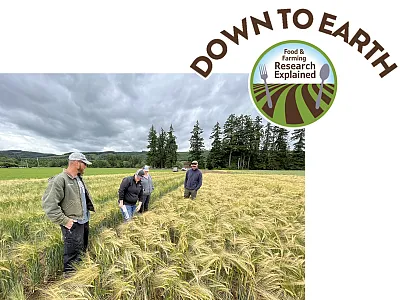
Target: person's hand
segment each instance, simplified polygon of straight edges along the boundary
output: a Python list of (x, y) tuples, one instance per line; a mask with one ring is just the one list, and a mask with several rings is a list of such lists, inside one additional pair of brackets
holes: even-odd
[(142, 204), (140, 201), (135, 210), (135, 212), (138, 212), (140, 209)]
[(124, 204), (123, 205), (123, 201), (119, 201), (118, 204), (120, 208), (122, 208)]
[(76, 220), (69, 219), (68, 223), (65, 225), (66, 228), (70, 230), (72, 227), (75, 221), (76, 223)]

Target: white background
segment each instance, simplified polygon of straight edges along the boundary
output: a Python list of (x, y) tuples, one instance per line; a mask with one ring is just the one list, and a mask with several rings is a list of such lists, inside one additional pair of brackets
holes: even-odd
[[(314, 44), (323, 50), (333, 62), (338, 76), (338, 90), (334, 104), (326, 116), (306, 128), (306, 300), (336, 299), (400, 299), (399, 293), (395, 290), (400, 278), (399, 243), (399, 169), (398, 140), (400, 59), (398, 35), (398, 11), (393, 7), (395, 2), (383, 0), (371, 4), (348, 1), (302, 1), (302, 6), (296, 1), (224, 1), (149, 1), (145, 4), (136, 1), (66, 1), (63, 5), (56, 1), (15, 1), (0, 4), (0, 72), (83, 72), (87, 73), (106, 72), (194, 72), (188, 67), (196, 57), (205, 54), (207, 43), (214, 38), (226, 39), (220, 33), (223, 29), (232, 32), (232, 26), (241, 26), (242, 18), (253, 16), (262, 19), (262, 13), (268, 9), (275, 30), (261, 29), (261, 35), (249, 34), (249, 40), (240, 39), (239, 46), (228, 42), (228, 55), (220, 61), (214, 61), (213, 73), (221, 72), (248, 73), (259, 55), (270, 46), (283, 40), (300, 39)], [(317, 31), (324, 11), (338, 16), (334, 28), (339, 28), (344, 22), (350, 21), (350, 37), (361, 27), (390, 53), (389, 63), (397, 63), (399, 68), (381, 80), (378, 74), (383, 70), (379, 66), (375, 68), (356, 49), (343, 42), (342, 38), (330, 36)], [(279, 8), (308, 8), (314, 15), (314, 25), (306, 30), (296, 29), (289, 17), (289, 29), (283, 30), (280, 16), (275, 12)]]

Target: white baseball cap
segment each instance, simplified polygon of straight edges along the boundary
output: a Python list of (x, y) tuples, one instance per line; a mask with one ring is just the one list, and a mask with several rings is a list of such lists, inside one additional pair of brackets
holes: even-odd
[(71, 161), (81, 161), (88, 165), (89, 165), (93, 164), (89, 161), (87, 159), (84, 154), (77, 152), (75, 152), (70, 154), (69, 159)]

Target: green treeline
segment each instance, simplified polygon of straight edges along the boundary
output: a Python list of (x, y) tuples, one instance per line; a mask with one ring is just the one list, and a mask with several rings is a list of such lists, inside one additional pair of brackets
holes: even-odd
[(253, 120), (250, 115), (242, 115), (238, 116), (231, 114), (222, 126), (218, 121), (214, 126), (209, 138), (211, 141), (211, 148), (208, 154), (204, 156), (204, 139), (201, 135), (203, 131), (200, 127), (198, 121), (194, 126), (190, 142), (191, 146), (189, 153), (189, 160), (198, 160), (200, 168), (215, 169), (257, 169), (280, 170), (305, 170), (305, 129), (300, 129), (294, 130), (291, 134), (288, 130), (268, 123), (263, 126), (261, 117), (258, 116)]
[[(204, 137), (204, 132), (197, 120), (191, 132), (189, 152), (178, 152), (177, 138), (174, 133), (173, 124), (166, 132), (162, 127), (158, 132), (153, 124), (149, 130), (147, 151), (137, 152), (85, 152), (85, 154), (92, 163), (91, 168), (139, 168), (147, 164), (154, 168), (167, 168), (187, 166), (189, 161), (198, 160), (200, 168), (215, 169), (255, 169), (278, 170), (305, 170), (305, 129), (297, 129), (291, 132), (268, 122), (264, 125), (261, 117), (257, 116), (253, 120), (250, 115), (237, 115), (231, 114), (226, 120), (224, 124), (216, 123), (209, 137)], [(69, 153), (61, 155), (48, 155), (41, 157), (26, 157), (27, 152), (22, 152), (20, 157), (17, 150), (11, 155), (7, 155), (10, 151), (4, 151), (0, 155), (0, 167), (66, 167)], [(211, 149), (205, 149), (204, 138), (211, 140)], [(39, 156), (40, 152), (34, 155)]]

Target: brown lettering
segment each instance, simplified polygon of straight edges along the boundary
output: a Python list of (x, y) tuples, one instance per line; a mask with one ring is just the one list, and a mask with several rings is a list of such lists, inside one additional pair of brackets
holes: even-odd
[[(310, 27), (312, 25), (313, 21), (313, 16), (311, 12), (309, 10), (305, 9), (300, 9), (296, 11), (293, 16), (293, 21), (295, 26), (300, 29), (306, 29)], [(300, 14), (302, 14), (302, 13), (306, 14), (308, 18), (308, 21), (305, 23), (307, 24), (300, 24), (298, 20)]]
[(348, 43), (349, 29), (349, 22), (347, 22), (338, 29), (334, 32), (332, 34), (333, 37), (339, 36), (343, 37), (344, 41), (344, 42)]
[[(227, 51), (227, 46), (225, 42), (220, 39), (214, 39), (208, 43), (207, 48), (207, 54), (212, 58), (217, 60), (222, 58), (226, 55)], [(216, 54), (212, 52), (212, 46), (216, 45), (214, 44), (219, 44), (222, 48), (222, 50), (220, 54)]]
[[(370, 36), (364, 31), (360, 28), (357, 32), (353, 37), (349, 43), (349, 45), (353, 46), (355, 42), (356, 43), (358, 44), (358, 52), (362, 53), (362, 48), (370, 43)], [(365, 39), (366, 40), (362, 41), (359, 39), (362, 35)]]
[(288, 27), (287, 17), (287, 13), (290, 13), (291, 11), (291, 9), (278, 9), (278, 14), (282, 14), (283, 29), (287, 29)]
[(330, 19), (336, 20), (337, 17), (335, 15), (327, 14), (329, 13), (324, 13), (319, 29), (320, 32), (325, 33), (329, 35), (333, 33), (325, 28), (326, 24), (327, 25), (331, 27), (335, 24), (327, 20)]
[[(203, 56), (199, 56), (194, 60), (190, 66), (193, 70), (194, 70), (199, 74), (205, 78), (207, 78), (211, 72), (212, 70), (212, 62), (209, 57)], [(205, 71), (198, 66), (197, 65), (201, 60), (207, 64), (207, 68)]]
[(247, 25), (246, 18), (242, 19), (242, 26), (243, 30), (239, 30), (236, 26), (233, 27), (234, 31), (234, 36), (233, 36), (225, 30), (221, 31), (222, 36), (223, 35), (236, 44), (239, 45), (239, 35), (243, 37), (247, 40), (248, 38)]
[(374, 45), (374, 46), (364, 57), (368, 60), (371, 56), (377, 52), (377, 50), (380, 50), (381, 52), (385, 49), (375, 40), (372, 42)]
[(250, 17), (254, 30), (254, 31), (256, 35), (260, 34), (260, 31), (258, 26), (260, 25), (262, 26), (270, 29), (273, 30), (272, 24), (267, 10), (263, 13), (265, 21), (265, 22), (251, 16)]
[(383, 71), (379, 74), (381, 78), (382, 78), (395, 69), (397, 66), (396, 64), (392, 64), (390, 67), (385, 61), (386, 58), (390, 57), (389, 53), (387, 51), (385, 54), (380, 57), (372, 63), (372, 66), (375, 67), (379, 64), (380, 64), (384, 67), (384, 71)]

